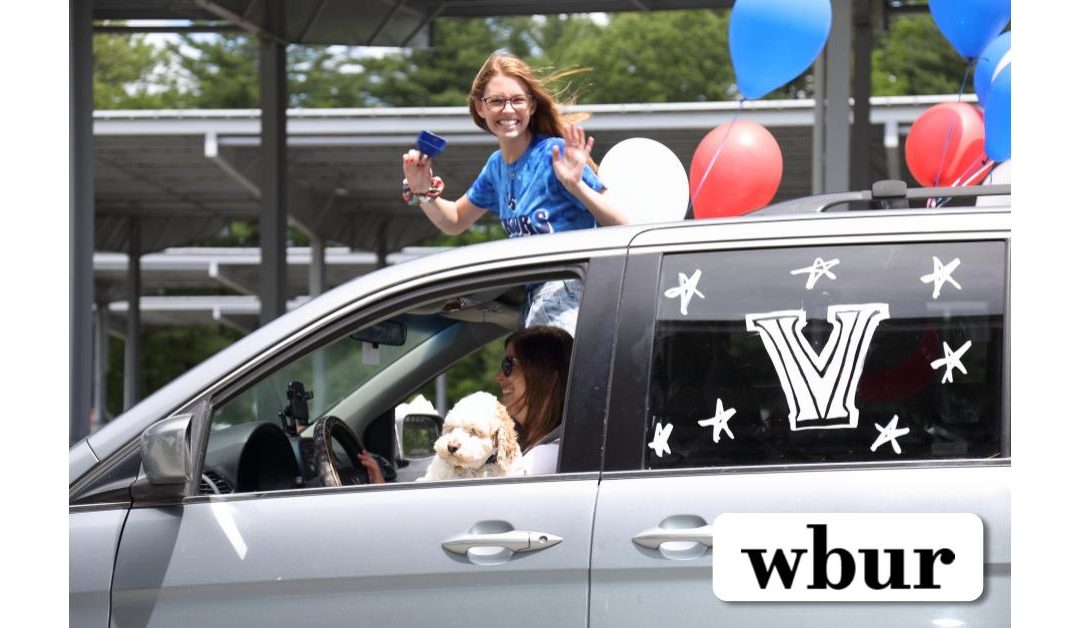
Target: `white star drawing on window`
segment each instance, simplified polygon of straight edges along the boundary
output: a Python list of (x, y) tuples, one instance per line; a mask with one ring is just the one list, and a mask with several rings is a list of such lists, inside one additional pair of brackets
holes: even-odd
[(803, 274), (808, 275), (805, 287), (807, 290), (811, 290), (819, 279), (823, 276), (836, 280), (836, 276), (830, 269), (840, 262), (836, 257), (828, 261), (823, 260), (821, 257), (817, 257), (812, 265), (794, 270), (790, 271), (790, 275)]
[(668, 439), (673, 429), (673, 424), (669, 424), (665, 426), (661, 423), (657, 423), (655, 427), (653, 440), (646, 446), (653, 449), (657, 456), (662, 458), (665, 452), (670, 454), (671, 450), (668, 444)]
[(947, 342), (943, 342), (943, 347), (944, 357), (931, 362), (931, 367), (936, 370), (944, 366), (945, 370), (941, 383), (953, 383), (953, 368), (958, 369), (962, 374), (967, 374), (967, 370), (961, 361), (961, 359), (970, 348), (972, 343), (969, 339), (958, 349), (954, 352), (949, 346)]
[(880, 432), (877, 438), (870, 448), (872, 453), (879, 447), (887, 443), (891, 445), (894, 453), (901, 454), (902, 452), (897, 439), (901, 436), (908, 434), (911, 430), (908, 428), (903, 428), (897, 429), (898, 420), (898, 415), (894, 415), (888, 425), (883, 427), (879, 424), (875, 423), (875, 427)]
[(679, 281), (679, 286), (670, 288), (663, 293), (666, 298), (680, 298), (680, 312), (685, 317), (688, 313), (687, 308), (694, 295), (704, 299), (704, 295), (696, 288), (703, 272), (697, 268), (692, 275), (688, 277), (683, 273), (678, 273)]
[(698, 424), (704, 427), (711, 426), (713, 442), (718, 443), (723, 432), (726, 432), (730, 439), (734, 440), (734, 436), (727, 422), (733, 417), (736, 412), (735, 408), (724, 409), (721, 399), (717, 397), (715, 413), (713, 417), (698, 421)]
[(955, 258), (947, 264), (942, 264), (938, 257), (933, 256), (933, 261), (934, 269), (932, 273), (921, 276), (919, 280), (923, 283), (934, 283), (934, 288), (932, 296), (934, 300), (940, 296), (941, 290), (945, 283), (949, 283), (959, 290), (963, 288), (951, 275), (961, 263), (959, 258)]

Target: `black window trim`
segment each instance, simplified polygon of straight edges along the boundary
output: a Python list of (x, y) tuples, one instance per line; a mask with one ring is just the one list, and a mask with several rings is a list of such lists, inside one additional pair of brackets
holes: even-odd
[(648, 376), (651, 370), (654, 337), (655, 313), (658, 296), (661, 261), (661, 252), (628, 255), (621, 288), (622, 295), (615, 335), (614, 363), (611, 369), (612, 379), (603, 464), (603, 472), (641, 470), (644, 458), (644, 442), (647, 423), (644, 419), (648, 390)]
[(613, 323), (617, 318), (622, 281), (626, 256), (600, 256), (590, 260), (584, 282), (585, 288), (576, 326), (573, 356), (568, 377), (567, 396), (565, 403), (559, 467), (560, 474), (599, 470), (608, 418), (609, 400), (615, 331)]

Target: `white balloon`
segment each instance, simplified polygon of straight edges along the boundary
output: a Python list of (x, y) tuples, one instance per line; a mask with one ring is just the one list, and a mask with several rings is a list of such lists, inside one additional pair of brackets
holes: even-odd
[(683, 165), (672, 151), (659, 142), (646, 138), (630, 138), (615, 145), (605, 155), (599, 166), (598, 176), (608, 189), (607, 193), (612, 195), (615, 206), (627, 215), (631, 224), (681, 220), (685, 217), (689, 201), (689, 181)]
[[(1011, 160), (1007, 160), (994, 167), (987, 178), (983, 181), (983, 185), (1006, 184), (1011, 183)], [(984, 207), (1007, 206), (1011, 206), (1011, 195), (995, 195), (991, 196), (981, 196), (976, 199), (976, 206)]]

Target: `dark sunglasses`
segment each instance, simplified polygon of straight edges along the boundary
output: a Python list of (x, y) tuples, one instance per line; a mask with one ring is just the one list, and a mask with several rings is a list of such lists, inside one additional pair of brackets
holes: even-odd
[(502, 359), (500, 368), (502, 373), (505, 377), (509, 377), (513, 370), (514, 364), (518, 362), (518, 359), (510, 356), (506, 356)]

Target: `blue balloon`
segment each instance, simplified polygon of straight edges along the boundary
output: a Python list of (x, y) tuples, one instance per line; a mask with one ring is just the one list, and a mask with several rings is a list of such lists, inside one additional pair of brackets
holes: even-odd
[(832, 13), (830, 0), (737, 0), (732, 8), (729, 31), (729, 45), (738, 88), (744, 98), (756, 99), (796, 78), (812, 64), (824, 46), (830, 30)]
[(958, 52), (967, 59), (974, 59), (1000, 34), (1011, 18), (1011, 9), (1010, 0), (930, 0), (929, 5), (930, 11), (939, 29)]
[(985, 153), (997, 163), (1011, 159), (1011, 63), (1005, 66), (993, 81), (988, 91), (985, 103)]
[(979, 56), (974, 73), (974, 87), (980, 103), (986, 104), (987, 92), (990, 86), (993, 74), (1002, 58), (1011, 48), (1011, 31), (999, 35)]

